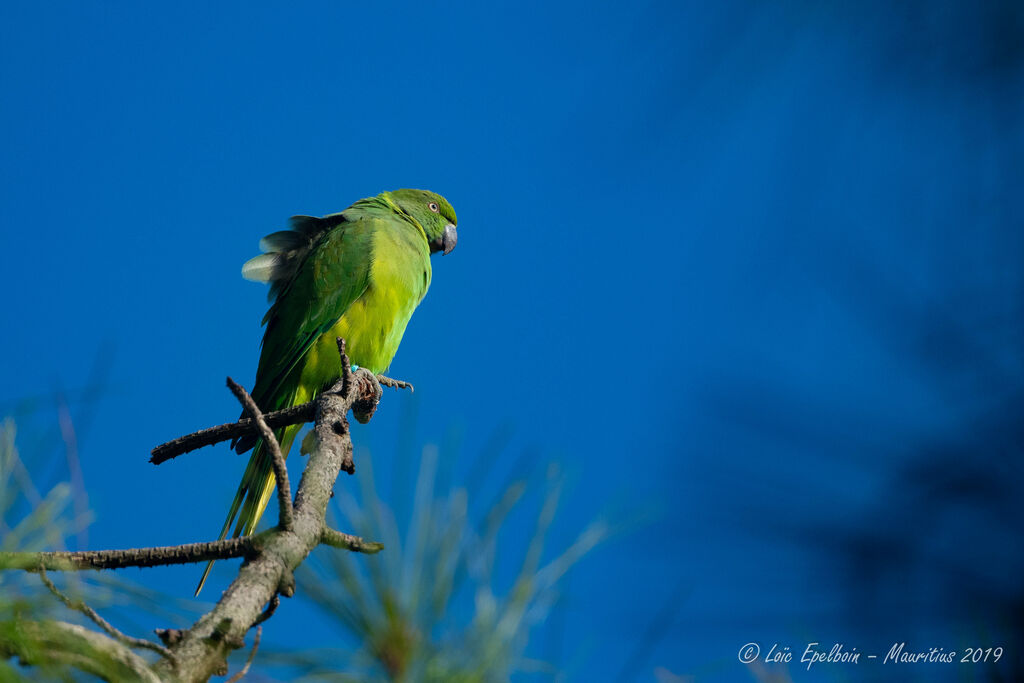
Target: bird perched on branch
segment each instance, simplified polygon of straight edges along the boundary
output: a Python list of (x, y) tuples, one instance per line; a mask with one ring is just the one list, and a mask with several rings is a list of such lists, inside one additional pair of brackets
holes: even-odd
[[(431, 279), (430, 255), (437, 252), (448, 254), (457, 245), (456, 214), (447, 200), (427, 190), (400, 189), (357, 201), (345, 211), (322, 217), (294, 216), (289, 229), (268, 235), (259, 242), (263, 253), (244, 264), (242, 274), (247, 279), (269, 283), (272, 305), (262, 321), (266, 328), (252, 397), (262, 411), (274, 411), (309, 402), (339, 377), (337, 337), (344, 338), (351, 362), (376, 374), (383, 373), (391, 363), (413, 312), (426, 293)], [(272, 460), (262, 440), (253, 435), (240, 438), (231, 444), (239, 454), (254, 449), (219, 538), (223, 539), (234, 521), (234, 536), (251, 534), (272, 496), (275, 484)], [(282, 451), (286, 456), (301, 425), (293, 425), (275, 431)], [(198, 596), (213, 565), (210, 561), (195, 592)]]

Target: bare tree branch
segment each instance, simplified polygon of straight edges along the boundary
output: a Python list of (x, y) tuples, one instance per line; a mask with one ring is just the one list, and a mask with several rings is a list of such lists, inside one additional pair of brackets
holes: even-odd
[(360, 537), (348, 534), (329, 528), (325, 525), (321, 533), (320, 543), (329, 546), (369, 554), (375, 554), (384, 548), (383, 544), (376, 542), (368, 542)]
[[(197, 449), (257, 432), (259, 428), (251, 418), (244, 418), (237, 421), (203, 429), (171, 440), (152, 449), (150, 462), (158, 465), (176, 457)], [(312, 422), (315, 418), (316, 400), (296, 406), (263, 414), (264, 420), (272, 430), (291, 425)], [(381, 375), (375, 376), (379, 385), (391, 388), (414, 390), (413, 384)], [(337, 386), (331, 389), (340, 393), (344, 391), (345, 386)], [(356, 419), (365, 423), (358, 414)]]
[[(179, 437), (152, 449), (150, 462), (160, 464), (170, 459), (205, 446), (212, 445), (256, 432), (257, 428), (255, 422), (250, 418), (245, 418), (232, 423), (222, 424)], [(270, 428), (275, 429), (291, 425), (311, 422), (315, 416), (315, 401), (290, 408), (264, 414), (265, 421)]]
[[(344, 398), (336, 392), (345, 385), (345, 378), (317, 399), (314, 431), (316, 442), (295, 494), (293, 530), (272, 529), (256, 556), (243, 563), (236, 578), (223, 594), (217, 605), (180, 636), (180, 640), (169, 646), (179, 662), (178, 676), (187, 681), (202, 681), (225, 667), (227, 653), (244, 645), (244, 635), (264, 615), (264, 607), (279, 593), (288, 596), (294, 591), (293, 572), (312, 550), (322, 542), (326, 508), (337, 477), (343, 466), (353, 467), (351, 457), (352, 447), (346, 417), (349, 410), (360, 420), (370, 420), (382, 392), (376, 377), (363, 368), (347, 377), (349, 390)], [(173, 669), (165, 660), (153, 665), (159, 674), (174, 675)]]
[(290, 484), (285, 460), (276, 437), (265, 421), (263, 415), (256, 404), (246, 390), (228, 376), (227, 385), (258, 426), (260, 433), (271, 456), (275, 475), (279, 506), (279, 523), (284, 530), (291, 531), (294, 523)]
[(0, 552), (0, 569), (21, 569), (31, 571), (41, 569), (61, 571), (94, 569), (93, 570), (160, 566), (201, 562), (217, 559), (254, 556), (273, 529), (260, 534), (211, 542), (202, 542), (181, 545), (118, 550), (39, 552)]
[(348, 397), (350, 390), (351, 373), (352, 373), (350, 360), (346, 352), (346, 340), (338, 336), (336, 342), (341, 365), (340, 386), (339, 394), (343, 399)]
[[(204, 681), (214, 674), (226, 675), (228, 653), (244, 646), (245, 633), (271, 616), (280, 603), (279, 595), (290, 597), (294, 592), (294, 571), (318, 544), (367, 553), (377, 553), (383, 546), (326, 527), (326, 509), (340, 470), (354, 473), (353, 450), (347, 417), (349, 411), (363, 424), (371, 419), (383, 393), (378, 378), (364, 368), (352, 373), (342, 340), (338, 339), (342, 378), (313, 402), (285, 411), (262, 415), (246, 391), (229, 379), (229, 384), (253, 418), (197, 432), (154, 449), (153, 462), (161, 462), (175, 454), (259, 430), (269, 445), (276, 444), (271, 429), (314, 419), (315, 443), (292, 503), (283, 458), (278, 447), (274, 456), (282, 506), (281, 525), (258, 534), (214, 542), (152, 548), (84, 552), (0, 553), (0, 567), (40, 571), (44, 581), (68, 605), (83, 612), (118, 638), (126, 638), (84, 605), (77, 605), (60, 594), (41, 570), (105, 569), (133, 566), (143, 567), (245, 557), (238, 574), (215, 607), (187, 630), (157, 630), (166, 648), (150, 643), (145, 646), (160, 652), (165, 657), (140, 673), (131, 668), (139, 659), (120, 643), (88, 630), (83, 638), (102, 640), (120, 649), (116, 654), (134, 673), (125, 680), (154, 680), (149, 673), (170, 680)], [(79, 628), (67, 625), (60, 627), (61, 638)], [(32, 622), (40, 629), (59, 622)], [(90, 672), (88, 663), (78, 667)], [(248, 663), (238, 676), (249, 670)]]
[(74, 601), (62, 593), (48, 577), (45, 569), (40, 568), (39, 573), (40, 579), (50, 591), (54, 595), (70, 609), (82, 613), (95, 623), (109, 635), (122, 644), (134, 648), (142, 648), (151, 650), (173, 661), (173, 655), (168, 649), (150, 641), (129, 636), (115, 628), (82, 600)]
[[(255, 557), (275, 529), (271, 529), (258, 534), (210, 542), (202, 542), (180, 545), (117, 550), (37, 552), (0, 552), (0, 570), (5, 569), (67, 571), (117, 569), (132, 567), (148, 567), (205, 562), (210, 560)], [(325, 529), (320, 538), (320, 543), (334, 547), (369, 554), (377, 553), (383, 548), (382, 544), (330, 529)]]

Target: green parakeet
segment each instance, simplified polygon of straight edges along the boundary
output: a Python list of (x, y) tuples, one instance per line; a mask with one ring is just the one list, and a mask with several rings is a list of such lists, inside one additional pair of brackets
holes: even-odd
[[(456, 215), (450, 203), (438, 194), (421, 190), (401, 189), (358, 201), (343, 212), (322, 217), (294, 216), (289, 229), (268, 235), (259, 242), (263, 253), (244, 264), (241, 274), (248, 279), (270, 283), (271, 306), (262, 322), (266, 326), (252, 398), (266, 413), (310, 401), (337, 379), (340, 368), (335, 338), (343, 337), (351, 362), (376, 374), (384, 373), (392, 361), (413, 312), (426, 293), (431, 279), (430, 254), (438, 252), (448, 253), (457, 245)], [(234, 536), (251, 534), (273, 494), (275, 479), (270, 456), (257, 436), (239, 438), (232, 446), (240, 453), (254, 449), (219, 538), (223, 539), (234, 521)], [(287, 455), (300, 424), (275, 431), (283, 453)], [(197, 596), (213, 565), (209, 563), (196, 590)]]

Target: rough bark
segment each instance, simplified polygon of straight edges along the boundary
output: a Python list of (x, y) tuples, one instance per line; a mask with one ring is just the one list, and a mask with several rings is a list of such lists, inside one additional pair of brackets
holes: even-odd
[(294, 570), (324, 538), (326, 508), (339, 472), (352, 467), (352, 448), (346, 415), (351, 407), (358, 420), (369, 420), (380, 398), (381, 391), (375, 376), (363, 369), (352, 373), (347, 397), (329, 392), (322, 395), (317, 401), (315, 432), (317, 444), (304, 471), (295, 497), (293, 529), (289, 532), (277, 527), (271, 531), (255, 556), (243, 564), (237, 577), (224, 593), (214, 609), (202, 617), (169, 648), (174, 656), (175, 664), (165, 660), (155, 663), (154, 670), (164, 678), (179, 678), (185, 681), (203, 681), (226, 670), (226, 658), (230, 651), (242, 646), (245, 635), (260, 618), (265, 606), (278, 594), (290, 597), (294, 592)]
[[(329, 528), (325, 523), (326, 510), (339, 471), (354, 472), (347, 414), (350, 409), (358, 422), (369, 422), (382, 395), (379, 378), (363, 369), (351, 373), (342, 340), (338, 339), (343, 371), (341, 380), (311, 403), (288, 411), (263, 415), (250, 406), (254, 418), (188, 435), (161, 447), (164, 458), (245, 433), (314, 419), (315, 442), (293, 502), (282, 497), (281, 505), (292, 512), (291, 519), (257, 535), (214, 542), (155, 548), (80, 552), (0, 553), (0, 569), (49, 570), (107, 569), (134, 566), (142, 567), (195, 562), (232, 557), (245, 557), (238, 574), (214, 608), (187, 630), (156, 630), (167, 647), (151, 646), (165, 656), (151, 665), (121, 642), (83, 627), (54, 621), (23, 621), (0, 623), (0, 655), (17, 656), (26, 664), (46, 664), (47, 658), (105, 677), (114, 669), (113, 680), (170, 681), (202, 681), (227, 672), (227, 655), (244, 645), (245, 633), (271, 616), (279, 603), (279, 596), (292, 597), (295, 587), (293, 572), (316, 546), (322, 544), (363, 553), (377, 553), (383, 546)], [(20, 648), (18, 638), (4, 638), (3, 628), (17, 629), (41, 646), (35, 649)], [(387, 386), (407, 385), (383, 378)], [(52, 659), (54, 647), (62, 654)]]

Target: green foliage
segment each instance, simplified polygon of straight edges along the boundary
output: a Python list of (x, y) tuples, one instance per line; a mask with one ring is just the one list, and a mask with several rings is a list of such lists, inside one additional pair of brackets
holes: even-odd
[[(509, 486), (478, 523), (470, 520), (467, 491), (458, 487), (445, 493), (436, 491), (437, 450), (429, 447), (423, 450), (409, 523), (402, 538), (393, 512), (377, 496), (370, 457), (365, 452), (358, 457), (361, 500), (338, 495), (339, 527), (385, 544), (382, 553), (370, 557), (321, 548), (299, 571), (299, 594), (309, 598), (360, 644), (355, 653), (339, 649), (276, 657), (277, 662), (296, 665), (311, 679), (375, 681), (438, 681), (477, 682), (507, 680), (516, 671), (555, 671), (551, 665), (526, 659), (525, 653), (531, 630), (544, 620), (556, 602), (558, 583), (569, 568), (608, 534), (605, 524), (595, 521), (569, 546), (544, 563), (545, 539), (554, 520), (562, 487), (562, 477), (552, 464), (541, 482), (516, 481)], [(520, 545), (501, 536), (504, 523), (535, 487), (542, 495), (531, 538)], [(495, 569), (501, 552), (503, 568), (518, 562), (518, 571), (508, 587), (501, 591)]]
[[(311, 600), (346, 632), (345, 648), (275, 654), (262, 647), (256, 665), (282, 664), (299, 670), (306, 680), (411, 681), (483, 682), (508, 679), (518, 671), (557, 673), (552, 665), (526, 658), (529, 638), (557, 602), (559, 582), (571, 566), (609, 534), (604, 524), (595, 521), (558, 553), (544, 547), (557, 511), (564, 481), (556, 466), (549, 466), (543, 476), (511, 482), (483, 515), (471, 515), (466, 488), (441, 489), (437, 484), (438, 452), (432, 447), (424, 449), (415, 483), (408, 525), (400, 532), (395, 513), (378, 497), (369, 454), (359, 455), (359, 497), (337, 496), (334, 526), (384, 543), (385, 551), (372, 557), (323, 547), (298, 570), (299, 594)], [(87, 675), (121, 681), (130, 670), (104, 647), (91, 624), (64, 608), (31, 573), (0, 570), (0, 680), (78, 680)], [(63, 549), (66, 538), (88, 520), (71, 513), (72, 489), (60, 482), (43, 495), (36, 491), (14, 445), (14, 426), (8, 422), (0, 430), (0, 547), (4, 550)], [(155, 606), (166, 598), (100, 573), (53, 574), (64, 592), (100, 610), (121, 605), (157, 613)], [(528, 515), (533, 521), (533, 532), (522, 542), (507, 538), (506, 523), (514, 515)], [(179, 613), (159, 611), (162, 620), (181, 621)]]
[[(84, 672), (108, 680), (125, 680), (131, 672), (94, 629), (93, 625), (76, 612), (69, 611), (44, 586), (37, 574), (14, 570), (0, 572), (0, 681), (80, 680)], [(15, 443), (16, 430), (13, 421), (7, 420), (0, 424), (0, 551), (32, 551), (66, 549), (66, 538), (84, 528), (90, 520), (89, 512), (74, 514), (72, 486), (60, 481), (44, 494), (39, 492), (22, 461)], [(107, 575), (69, 572), (62, 575), (56, 573), (51, 577), (71, 599), (84, 599), (92, 608), (115, 608), (119, 606), (145, 610), (173, 623), (183, 623), (181, 602)], [(20, 667), (18, 663), (33, 666), (31, 670)]]
[[(64, 514), (71, 504), (71, 491), (68, 483), (59, 483), (44, 495), (40, 495), (23, 464), (15, 444), (16, 429), (13, 421), (8, 419), (0, 427), (0, 546), (1, 551), (38, 550), (48, 547), (62, 547), (65, 536), (72, 529)], [(43, 646), (30, 630), (24, 627), (26, 623), (51, 616), (56, 604), (44, 591), (37, 577), (20, 571), (0, 571), (0, 680), (26, 680), (15, 666), (5, 660), (14, 654), (26, 661), (46, 662)], [(54, 676), (66, 677), (66, 667), (53, 665), (44, 668), (43, 672)], [(16, 523), (11, 520), (26, 510), (27, 514)]]

